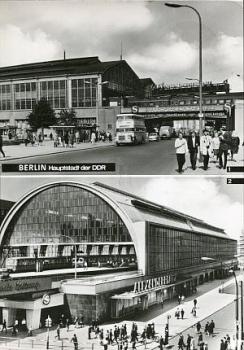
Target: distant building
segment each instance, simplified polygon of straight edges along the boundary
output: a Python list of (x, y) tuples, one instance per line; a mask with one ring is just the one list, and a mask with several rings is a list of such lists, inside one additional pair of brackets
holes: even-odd
[[(152, 128), (156, 127), (158, 128), (162, 125), (171, 125), (177, 133), (180, 129), (187, 134), (191, 129), (199, 130), (199, 84), (189, 84), (167, 85), (156, 86), (151, 92), (151, 97), (140, 99), (133, 97), (128, 100), (128, 108), (124, 108), (124, 112), (130, 111), (132, 106), (138, 106), (140, 114), (144, 115), (147, 122), (147, 126)], [(229, 130), (236, 130), (241, 138), (243, 135), (243, 110), (244, 92), (230, 92), (230, 87), (227, 81), (220, 83), (215, 83), (209, 82), (203, 83), (203, 113), (205, 126), (212, 127), (218, 130), (224, 125)]]
[(244, 229), (243, 229), (239, 239), (238, 242), (238, 258), (239, 266), (243, 271), (244, 269)]
[(154, 82), (151, 78), (142, 78), (141, 80), (140, 78), (141, 85), (143, 92), (143, 96), (146, 98), (152, 98), (153, 92), (154, 92), (156, 88), (156, 84)]
[(14, 204), (14, 202), (6, 200), (0, 199), (0, 226), (4, 218), (7, 214), (8, 212)]

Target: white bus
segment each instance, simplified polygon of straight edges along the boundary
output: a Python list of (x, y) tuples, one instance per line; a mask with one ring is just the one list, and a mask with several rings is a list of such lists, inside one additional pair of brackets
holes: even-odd
[(136, 114), (119, 114), (118, 116), (117, 114), (116, 129), (116, 145), (118, 146), (122, 144), (138, 144), (145, 143), (147, 140), (147, 135), (144, 118), (140, 115)]

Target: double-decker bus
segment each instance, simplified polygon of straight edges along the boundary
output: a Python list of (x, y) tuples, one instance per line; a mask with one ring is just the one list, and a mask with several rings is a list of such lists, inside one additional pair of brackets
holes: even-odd
[(147, 134), (146, 130), (145, 123), (143, 116), (136, 114), (119, 114), (118, 116), (117, 114), (116, 127), (116, 145), (118, 146), (122, 144), (135, 144), (133, 145), (145, 143), (147, 140)]

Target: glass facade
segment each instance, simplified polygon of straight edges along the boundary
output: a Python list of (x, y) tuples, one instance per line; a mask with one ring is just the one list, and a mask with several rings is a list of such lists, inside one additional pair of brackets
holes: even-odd
[(3, 84), (5, 85), (0, 85), (0, 110), (10, 110), (11, 108), (11, 85), (9, 84)]
[(40, 98), (43, 98), (47, 100), (50, 104), (52, 108), (66, 108), (67, 106), (67, 85), (66, 80), (52, 80), (48, 81), (41, 81), (40, 84)]
[(96, 105), (96, 101), (97, 97), (96, 94), (97, 82), (97, 78), (88, 78), (84, 79), (72, 79), (71, 88), (72, 86), (72, 106), (73, 108), (82, 107), (95, 107)]
[(36, 82), (24, 82), (26, 83), (22, 83), (14, 84), (14, 109), (19, 110), (32, 109), (37, 100), (37, 87)]
[(135, 252), (131, 238), (127, 228), (119, 216), (106, 202), (96, 195), (84, 189), (70, 185), (56, 185), (42, 191), (32, 198), (25, 204), (21, 208), (16, 214), (8, 226), (5, 235), (4, 246), (12, 246), (10, 256), (15, 257), (34, 257), (34, 247), (39, 246), (38, 251), (38, 255), (47, 257), (70, 256), (73, 248), (73, 242), (77, 243), (77, 247), (87, 256), (104, 256), (105, 262), (108, 257), (122, 257), (126, 256), (135, 258)]
[(147, 250), (147, 256), (148, 274), (152, 274), (167, 271), (176, 271), (182, 268), (196, 266), (204, 263), (200, 258), (204, 256), (219, 260), (227, 260), (232, 258), (236, 253), (236, 242), (228, 239), (220, 238), (198, 233), (187, 232), (150, 224), (149, 227), (146, 238)]

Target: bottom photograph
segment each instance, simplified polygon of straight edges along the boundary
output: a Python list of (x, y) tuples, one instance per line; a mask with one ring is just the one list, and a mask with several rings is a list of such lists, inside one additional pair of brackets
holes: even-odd
[(0, 280), (0, 349), (115, 349), (187, 349), (192, 350), (243, 349), (244, 337), (243, 320), (244, 242), (243, 219), (243, 194), (241, 185), (227, 184), (226, 178), (212, 177), (129, 177), (43, 176), (21, 177), (7, 176), (1, 178), (0, 189)]

